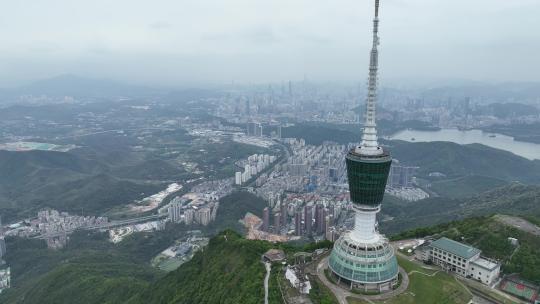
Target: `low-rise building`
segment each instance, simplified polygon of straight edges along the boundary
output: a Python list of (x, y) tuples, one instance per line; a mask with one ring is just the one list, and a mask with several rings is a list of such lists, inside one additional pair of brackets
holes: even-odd
[(285, 260), (286, 257), (284, 252), (283, 250), (275, 249), (269, 249), (263, 256), (263, 260), (267, 262), (280, 262), (284, 260)]
[(471, 278), (478, 280), (485, 284), (489, 285), (495, 281), (499, 277), (500, 271), (500, 264), (493, 260), (481, 257), (471, 262), (468, 271), (467, 275)]
[(425, 261), (430, 261), (439, 266), (446, 271), (453, 272), (461, 276), (471, 278), (479, 281), (485, 284), (489, 285), (495, 281), (499, 276), (500, 272), (500, 263), (490, 259), (481, 256), (481, 250), (471, 246), (443, 237), (426, 246), (419, 247), (415, 253), (417, 259)]

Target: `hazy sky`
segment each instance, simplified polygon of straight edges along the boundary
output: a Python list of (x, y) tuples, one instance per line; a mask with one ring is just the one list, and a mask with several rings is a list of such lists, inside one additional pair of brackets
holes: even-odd
[[(171, 85), (202, 83), (257, 82), (303, 79), (304, 75), (315, 81), (366, 81), (374, 0), (179, 0), (0, 0), (0, 86), (8, 86), (31, 80), (69, 73), (93, 77), (103, 77), (130, 82)], [(499, 81), (516, 80), (540, 81), (540, 0), (381, 0), (381, 62), (381, 80), (396, 78), (458, 78)]]

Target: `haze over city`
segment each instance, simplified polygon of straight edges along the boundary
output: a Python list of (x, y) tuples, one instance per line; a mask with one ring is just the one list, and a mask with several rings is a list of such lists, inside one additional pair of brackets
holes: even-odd
[[(129, 83), (165, 86), (220, 84), (233, 82), (254, 83), (308, 79), (319, 82), (364, 82), (370, 41), (370, 0), (313, 1), (249, 1), (245, 0), (215, 1), (208, 0), (196, 1), (84, 1), (52, 0), (48, 1), (3, 1), (0, 17), (0, 87), (8, 87), (65, 74), (73, 74), (85, 77), (111, 79)], [(383, 84), (399, 80), (429, 82), (452, 79), (498, 82), (503, 81), (540, 81), (540, 58), (536, 51), (540, 46), (540, 3), (535, 0), (436, 0), (387, 0), (382, 3), (381, 31), (385, 33), (381, 41), (381, 80)]]
[(22, 0), (2, 3), (0, 16), (0, 304), (540, 304), (540, 42), (540, 2), (536, 0), (287, 0), (113, 1)]

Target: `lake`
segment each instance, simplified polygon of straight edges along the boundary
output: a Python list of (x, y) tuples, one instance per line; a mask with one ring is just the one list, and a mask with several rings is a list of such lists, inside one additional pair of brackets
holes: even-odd
[(426, 131), (406, 130), (398, 132), (388, 138), (391, 139), (402, 140), (412, 142), (421, 142), (444, 141), (453, 142), (459, 144), (468, 144), (479, 143), (494, 148), (508, 151), (531, 160), (536, 159), (540, 159), (540, 144), (531, 143), (516, 141), (513, 137), (500, 134), (488, 133), (478, 130), (471, 130), (461, 131), (457, 129), (443, 129), (436, 131)]

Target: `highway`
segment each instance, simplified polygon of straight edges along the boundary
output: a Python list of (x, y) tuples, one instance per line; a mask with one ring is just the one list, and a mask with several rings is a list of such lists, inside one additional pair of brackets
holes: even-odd
[(45, 239), (57, 237), (74, 232), (76, 230), (92, 230), (107, 229), (119, 226), (127, 225), (140, 222), (143, 222), (156, 219), (164, 218), (168, 216), (168, 214), (158, 214), (136, 218), (129, 219), (117, 221), (115, 221), (101, 225), (93, 226), (81, 227), (74, 229), (58, 232), (37, 235), (30, 238), (39, 239)]

